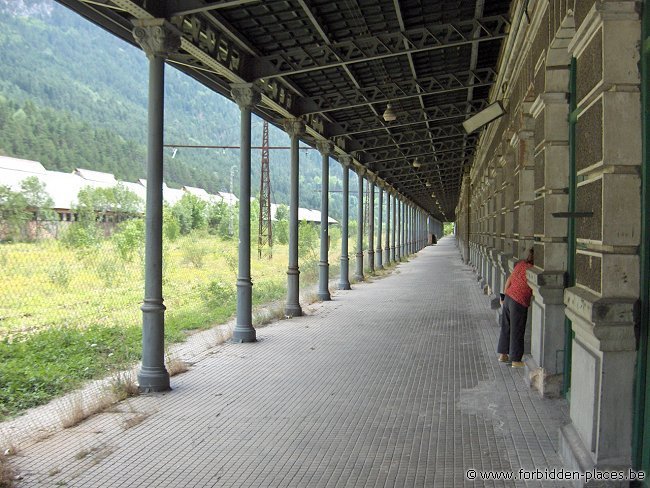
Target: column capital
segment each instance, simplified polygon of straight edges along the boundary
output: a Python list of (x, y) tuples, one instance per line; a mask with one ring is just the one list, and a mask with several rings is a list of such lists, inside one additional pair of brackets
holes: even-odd
[(316, 147), (319, 152), (324, 156), (328, 156), (332, 154), (334, 151), (334, 145), (331, 141), (327, 140), (318, 140), (316, 143)]
[(364, 176), (367, 172), (366, 168), (364, 166), (361, 166), (357, 167), (356, 171), (359, 176)]
[(141, 47), (149, 59), (155, 56), (166, 58), (170, 53), (175, 52), (181, 47), (181, 34), (179, 30), (169, 22), (161, 18), (153, 19), (137, 19), (133, 21), (134, 27), (132, 31), (135, 40)]
[(339, 163), (344, 167), (348, 169), (352, 162), (352, 158), (350, 155), (344, 154), (340, 156), (339, 157)]
[(369, 172), (367, 172), (367, 176), (366, 179), (370, 182), (374, 184), (377, 182), (377, 178), (376, 175)]
[(302, 119), (298, 118), (283, 119), (283, 126), (286, 132), (292, 137), (299, 137), (305, 134), (305, 123)]
[(261, 102), (261, 93), (259, 87), (253, 83), (236, 83), (231, 85), (231, 95), (233, 99), (238, 105), (240, 108), (245, 108), (252, 109), (253, 107)]

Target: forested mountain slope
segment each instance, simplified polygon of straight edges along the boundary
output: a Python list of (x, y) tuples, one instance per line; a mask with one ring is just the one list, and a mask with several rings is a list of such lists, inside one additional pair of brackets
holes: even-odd
[[(114, 173), (118, 178), (132, 181), (145, 176), (147, 101), (147, 60), (142, 52), (118, 39), (51, 0), (0, 0), (0, 154), (39, 160), (47, 169), (67, 171), (80, 167)], [(165, 143), (174, 144), (239, 145), (239, 110), (236, 105), (171, 67), (166, 66)], [(238, 150), (180, 149), (173, 159), (171, 147), (165, 154), (165, 179), (170, 186), (190, 185), (202, 187), (211, 192), (230, 189), (230, 167), (236, 165), (234, 191), (238, 193), (237, 174), (239, 157)], [(320, 155), (315, 151), (301, 151), (301, 206), (315, 208), (319, 207)], [(289, 203), (289, 151), (271, 151), (271, 175), (274, 200), (279, 203)], [(288, 146), (289, 140), (284, 132), (272, 126), (270, 145)], [(260, 151), (253, 151), (253, 193), (258, 192)], [(253, 117), (253, 143), (261, 144), (262, 120)], [(331, 171), (332, 186), (340, 189), (341, 166), (333, 163)], [(340, 216), (340, 198), (334, 193), (330, 210), (335, 218)]]

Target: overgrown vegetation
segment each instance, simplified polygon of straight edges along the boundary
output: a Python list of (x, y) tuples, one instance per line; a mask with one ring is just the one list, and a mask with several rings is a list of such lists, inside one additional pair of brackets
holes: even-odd
[[(92, 245), (91, 252), (50, 239), (37, 242), (0, 244), (0, 260), (3, 264), (3, 284), (0, 288), (0, 399), (0, 419), (9, 417), (79, 386), (83, 381), (104, 376), (120, 370), (140, 359), (141, 341), (141, 313), (139, 309), (143, 291), (143, 241), (142, 222), (137, 219), (123, 222), (111, 238), (100, 238)], [(203, 226), (173, 240), (165, 239), (163, 276), (165, 305), (165, 336), (168, 343), (184, 340), (188, 330), (206, 328), (226, 321), (233, 316), (236, 306), (237, 242), (209, 234)], [(284, 298), (286, 290), (287, 247), (279, 244), (274, 247), (274, 259), (252, 260), (253, 304), (259, 305)], [(303, 223), (301, 227), (301, 282), (306, 283), (317, 279), (316, 241), (317, 228)], [(332, 275), (336, 272), (340, 245), (332, 240)]]
[(3, 452), (0, 452), (0, 488), (10, 488), (14, 486), (15, 472), (11, 467), (7, 458)]

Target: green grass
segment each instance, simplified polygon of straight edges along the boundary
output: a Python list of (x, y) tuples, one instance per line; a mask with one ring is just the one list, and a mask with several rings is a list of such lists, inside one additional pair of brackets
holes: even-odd
[[(130, 263), (119, 258), (111, 241), (106, 241), (97, 249), (81, 252), (60, 246), (55, 240), (40, 243), (0, 245), (0, 267), (2, 274), (0, 289), (0, 420), (11, 418), (28, 408), (44, 404), (56, 396), (78, 387), (85, 381), (105, 376), (139, 360), (141, 351), (141, 310), (144, 275), (141, 253)], [(190, 330), (204, 329), (230, 320), (236, 311), (236, 241), (222, 241), (215, 237), (191, 235), (166, 245), (164, 250), (163, 293), (167, 310), (165, 316), (165, 338), (167, 343), (182, 341)], [(254, 306), (284, 298), (286, 291), (287, 246), (275, 246), (273, 259), (258, 260), (254, 251), (251, 266)], [(318, 279), (318, 261), (312, 257), (301, 260), (301, 283), (307, 284)], [(340, 246), (332, 246), (330, 274), (336, 273)]]

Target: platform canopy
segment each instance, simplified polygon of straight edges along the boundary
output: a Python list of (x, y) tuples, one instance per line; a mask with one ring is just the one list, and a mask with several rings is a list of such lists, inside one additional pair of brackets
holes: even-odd
[[(490, 89), (497, 79), (496, 66), (503, 41), (508, 34), (510, 0), (69, 0), (58, 1), (135, 46), (132, 32), (134, 19), (165, 18), (183, 34), (180, 50), (170, 55), (167, 62), (228, 98), (232, 83), (257, 83), (263, 92), (262, 102), (254, 112), (280, 127), (285, 118), (302, 117), (307, 125), (306, 143), (329, 138), (336, 145), (335, 157), (347, 153), (388, 185), (441, 221), (453, 220), (464, 169), (470, 166), (480, 132), (466, 134), (461, 122), (486, 107)], [(389, 104), (395, 120), (385, 116)]]

